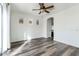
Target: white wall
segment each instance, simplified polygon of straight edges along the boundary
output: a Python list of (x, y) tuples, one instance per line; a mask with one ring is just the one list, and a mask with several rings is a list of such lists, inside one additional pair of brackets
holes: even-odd
[(55, 37), (55, 40), (66, 43), (67, 44), (74, 46), (79, 47), (79, 5), (77, 6), (75, 6), (71, 8), (61, 12), (55, 15), (54, 19), (55, 23), (54, 21), (55, 27), (54, 25), (55, 35), (54, 33)]
[(58, 13), (54, 14), (44, 17), (43, 18), (43, 19), (45, 22), (43, 30), (45, 32), (43, 33), (44, 37), (47, 37), (47, 28), (46, 30), (47, 26), (46, 28), (47, 24), (47, 19), (51, 17), (54, 17), (54, 28), (53, 26), (54, 30), (54, 40), (65, 43), (66, 44), (74, 46), (79, 47), (79, 5), (75, 5), (77, 6), (74, 6), (68, 9), (62, 11)]
[(7, 32), (8, 37), (7, 42), (7, 47), (9, 50), (10, 46), (10, 7), (11, 9), (10, 5), (7, 5), (7, 16), (8, 14), (7, 19), (7, 23), (8, 21), (7, 25), (8, 29), (7, 27), (8, 31), (8, 34)]
[[(19, 41), (23, 40), (27, 40), (28, 38), (32, 38), (30, 39), (36, 38), (43, 37), (42, 34), (42, 25), (43, 23), (41, 17), (37, 16), (33, 15), (35, 16), (28, 14), (26, 14), (21, 12), (15, 11), (11, 11), (11, 42)], [(23, 24), (19, 24), (19, 19), (22, 18), (23, 18), (24, 22)], [(36, 20), (39, 20), (39, 25), (36, 25)], [(32, 24), (29, 24), (29, 20), (33, 21), (32, 22)], [(25, 35), (24, 36), (24, 34), (25, 34)], [(25, 38), (24, 39), (24, 37), (25, 37)]]

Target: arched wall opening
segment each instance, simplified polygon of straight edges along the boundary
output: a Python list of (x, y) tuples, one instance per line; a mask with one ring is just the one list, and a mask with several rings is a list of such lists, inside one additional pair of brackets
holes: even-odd
[(54, 25), (54, 18), (53, 17), (49, 17), (47, 20), (47, 38), (53, 38), (54, 36), (54, 27), (53, 29)]

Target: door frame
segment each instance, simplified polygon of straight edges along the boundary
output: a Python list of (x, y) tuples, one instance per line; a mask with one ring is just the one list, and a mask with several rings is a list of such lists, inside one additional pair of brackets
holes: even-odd
[[(50, 38), (48, 37), (48, 21), (51, 20), (52, 23), (51, 23), (51, 27), (53, 25), (54, 28), (54, 17), (49, 17), (49, 18), (47, 18), (47, 38)], [(54, 32), (54, 30), (53, 31)], [(52, 30), (52, 29), (51, 29)], [(52, 32), (52, 31), (51, 31)], [(53, 35), (54, 36), (54, 35)], [(51, 37), (51, 36), (50, 37)]]
[(0, 55), (2, 55), (3, 51), (3, 8), (2, 3), (0, 3), (1, 9), (1, 34), (0, 32), (1, 36), (1, 51)]

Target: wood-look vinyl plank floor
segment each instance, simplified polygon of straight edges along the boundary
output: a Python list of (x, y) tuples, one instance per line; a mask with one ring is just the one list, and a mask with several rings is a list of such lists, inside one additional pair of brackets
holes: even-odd
[[(32, 42), (29, 42), (23, 46), (23, 49), (22, 47), (21, 51), (14, 55), (15, 56), (79, 56), (79, 48), (73, 47), (74, 46), (69, 46), (69, 45), (58, 42), (51, 39), (47, 39), (42, 38), (38, 39), (34, 39), (30, 41)], [(18, 47), (15, 48), (15, 47), (10, 50), (6, 53), (3, 55), (9, 56), (12, 54), (10, 53), (14, 51), (19, 47), (21, 46), (19, 44)], [(15, 46), (16, 46), (16, 45), (15, 44)]]

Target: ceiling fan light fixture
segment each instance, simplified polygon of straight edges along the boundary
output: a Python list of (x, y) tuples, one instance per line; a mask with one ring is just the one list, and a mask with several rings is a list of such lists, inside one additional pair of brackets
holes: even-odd
[(53, 5), (46, 7), (44, 3), (39, 3), (40, 7), (40, 9), (32, 9), (35, 10), (39, 10), (41, 11), (37, 14), (41, 14), (42, 12), (42, 11), (47, 13), (51, 13), (46, 9), (49, 9), (54, 8), (54, 5)]

